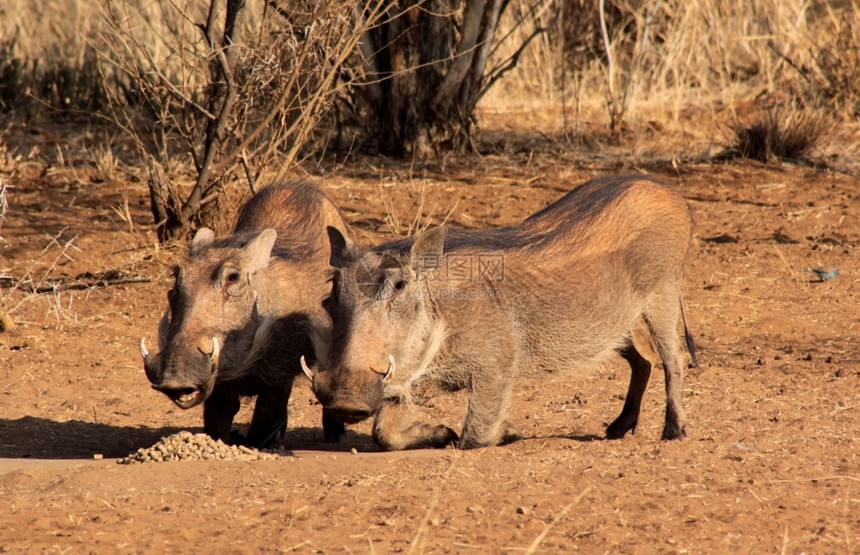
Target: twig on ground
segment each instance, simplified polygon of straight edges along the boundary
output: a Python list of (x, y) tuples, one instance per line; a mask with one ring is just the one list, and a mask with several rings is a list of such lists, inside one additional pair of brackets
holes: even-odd
[(558, 513), (550, 524), (545, 529), (541, 534), (539, 534), (526, 551), (527, 555), (535, 553), (540, 544), (545, 538), (551, 530), (569, 511), (569, 510), (594, 488), (593, 484), (587, 487), (573, 500)]
[(0, 276), (0, 287), (7, 286), (29, 293), (40, 294), (73, 290), (83, 290), (92, 288), (103, 287), (134, 283), (149, 283), (152, 278), (140, 276), (128, 277), (122, 276), (116, 269), (99, 274), (84, 273), (74, 278), (64, 278), (52, 283), (44, 280), (38, 285), (34, 285), (32, 281), (25, 278), (19, 279), (9, 276)]

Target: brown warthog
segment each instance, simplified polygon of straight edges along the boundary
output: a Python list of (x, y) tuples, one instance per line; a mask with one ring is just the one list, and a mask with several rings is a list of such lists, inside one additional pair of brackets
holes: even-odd
[[(303, 363), (326, 414), (348, 424), (376, 415), (373, 432), (377, 444), (388, 450), (443, 446), (459, 438), (449, 427), (420, 422), (409, 411), (436, 391), (469, 390), (470, 396), (458, 447), (471, 448), (503, 443), (520, 437), (506, 418), (514, 376), (531, 371), (566, 371), (598, 363), (617, 351), (629, 362), (632, 374), (623, 411), (607, 428), (607, 437), (618, 439), (637, 426), (643, 394), (658, 352), (664, 366), (667, 398), (663, 439), (685, 436), (678, 326), (683, 317), (681, 286), (692, 230), (691, 211), (682, 197), (648, 177), (595, 178), (519, 224), (485, 231), (451, 231), (439, 226), (415, 237), (386, 243), (368, 252), (360, 252), (338, 229), (329, 229), (333, 273), (332, 294), (324, 303), (333, 320), (330, 352), (316, 370)], [(691, 336), (686, 339), (695, 363)]]
[[(327, 283), (329, 251), (325, 228), (346, 229), (338, 210), (320, 190), (309, 184), (300, 182), (267, 186), (250, 199), (242, 208), (232, 236), (216, 239), (212, 230), (203, 227), (195, 234), (187, 258), (174, 270), (175, 285), (168, 293), (169, 306), (162, 318), (158, 331), (159, 354), (149, 354), (142, 339), (141, 346), (146, 374), (153, 388), (166, 394), (178, 406), (186, 410), (203, 402), (204, 431), (212, 437), (230, 443), (232, 422), (240, 406), (240, 396), (258, 396), (246, 438), (234, 437), (232, 441), (262, 447), (286, 426), (287, 406), (294, 378), (301, 373), (300, 356), (315, 356), (311, 336), (330, 327), (330, 320), (320, 303), (330, 291)], [(323, 417), (326, 439), (337, 440), (343, 433), (343, 424)]]

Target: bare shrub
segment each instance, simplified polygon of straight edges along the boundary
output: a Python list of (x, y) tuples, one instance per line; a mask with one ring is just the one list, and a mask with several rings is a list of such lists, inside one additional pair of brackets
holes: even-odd
[[(641, 14), (635, 17), (635, 35), (627, 38), (633, 41), (632, 55), (628, 64), (622, 70), (616, 62), (616, 56), (612, 51), (618, 48), (617, 41), (628, 33), (621, 33), (616, 41), (611, 41), (606, 22), (604, 7), (604, 0), (599, 0), (600, 27), (606, 56), (606, 73), (607, 91), (605, 99), (610, 119), (610, 131), (615, 134), (625, 115), (636, 77), (646, 50), (649, 45), (649, 32), (658, 8), (659, 2), (655, 0), (646, 3)], [(631, 14), (638, 14), (635, 10), (628, 7)]]
[(774, 158), (792, 160), (804, 159), (817, 144), (828, 127), (826, 120), (813, 111), (794, 108), (781, 108), (777, 107), (765, 111), (762, 116), (749, 126), (738, 124), (733, 129), (735, 135), (734, 142), (728, 154), (765, 162)]
[[(479, 1), (473, 0), (386, 0), (386, 17), (370, 28), (360, 42), (356, 62), (350, 65), (349, 71), (361, 76), (343, 107), (345, 115), (361, 128), (360, 136), (367, 150), (377, 150), (389, 155), (406, 156), (423, 159), (450, 151), (464, 151), (472, 148), (471, 135), (476, 104), (498, 80), (516, 66), (524, 49), (547, 29), (540, 26), (520, 35), (497, 35), (499, 21), (509, 4), (506, 0)], [(550, 0), (524, 0), (517, 4), (524, 8), (512, 24), (517, 27), (550, 4)], [(493, 56), (504, 42), (515, 43), (508, 56)]]
[[(382, 1), (372, 2), (356, 25), (354, 4), (347, 0), (247, 1), (229, 0), (223, 10), (217, 0), (143, 4), (129, 0), (107, 0), (105, 16), (107, 30), (102, 37), (108, 47), (101, 54), (105, 67), (117, 68), (129, 82), (125, 97), (113, 97), (116, 119), (134, 138), (150, 169), (151, 206), (160, 241), (184, 237), (201, 224), (221, 230), (229, 224), (224, 215), (228, 197), (255, 191), (263, 170), (272, 170), (275, 180), (300, 158), (303, 148), (339, 89), (347, 86), (342, 74), (343, 63), (355, 50), (358, 41), (379, 16)], [(183, 167), (194, 167), (193, 183), (185, 186), (177, 177)]]

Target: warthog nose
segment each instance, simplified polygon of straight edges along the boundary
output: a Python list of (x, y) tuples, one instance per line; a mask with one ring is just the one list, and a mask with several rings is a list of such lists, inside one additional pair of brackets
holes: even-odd
[(178, 396), (193, 393), (198, 389), (195, 387), (175, 387), (167, 385), (159, 384), (153, 384), (152, 387), (155, 390), (162, 392), (171, 396)]
[(333, 406), (324, 408), (324, 413), (338, 421), (347, 424), (354, 424), (359, 422), (372, 416), (373, 412), (370, 408), (364, 407), (351, 407)]

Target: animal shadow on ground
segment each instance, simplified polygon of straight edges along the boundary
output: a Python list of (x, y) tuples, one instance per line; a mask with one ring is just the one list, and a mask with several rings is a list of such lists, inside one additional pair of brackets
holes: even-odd
[(91, 459), (96, 453), (108, 458), (125, 456), (141, 447), (147, 447), (157, 442), (163, 437), (179, 432), (182, 428), (169, 427), (165, 428), (126, 427), (72, 420), (65, 422), (58, 422), (48, 419), (30, 416), (26, 416), (16, 420), (0, 419), (0, 458)]
[[(96, 453), (108, 458), (121, 458), (133, 453), (138, 449), (152, 446), (163, 438), (185, 430), (195, 433), (202, 433), (202, 428), (165, 427), (159, 428), (120, 426), (87, 422), (76, 420), (58, 422), (44, 418), (28, 416), (16, 420), (0, 419), (0, 458), (79, 459), (92, 459)], [(290, 428), (282, 438), (277, 438), (271, 448), (282, 446), (286, 449), (303, 449), (323, 451), (349, 451), (353, 448), (363, 451), (378, 451), (371, 438), (364, 434), (348, 431), (342, 443), (325, 443), (321, 428), (309, 427)]]
[(603, 435), (587, 434), (574, 434), (553, 433), (549, 434), (542, 434), (528, 435), (523, 437), (522, 440), (540, 440), (557, 439), (573, 441), (584, 443), (598, 441), (611, 441)]

